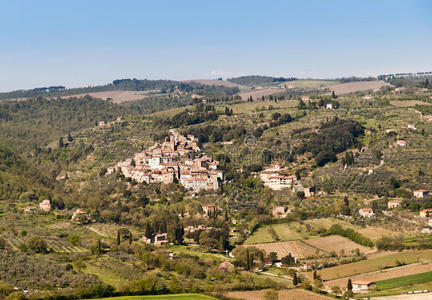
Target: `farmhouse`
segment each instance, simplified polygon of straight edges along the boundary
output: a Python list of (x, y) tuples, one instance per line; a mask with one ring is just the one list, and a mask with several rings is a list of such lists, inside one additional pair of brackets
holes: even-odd
[(399, 146), (403, 147), (407, 145), (407, 142), (403, 140), (397, 140), (396, 143), (397, 146)]
[(290, 209), (282, 206), (277, 206), (272, 210), (272, 214), (275, 218), (276, 217), (282, 218), (287, 216), (291, 211)]
[(169, 242), (168, 240), (167, 233), (163, 233), (159, 234), (153, 234), (150, 238), (146, 238), (144, 237), (145, 242), (157, 245), (163, 245), (168, 243)]
[(313, 197), (314, 196), (316, 192), (316, 188), (314, 187), (306, 187), (308, 188), (304, 188), (304, 194), (306, 198), (311, 197)]
[(220, 263), (220, 266), (219, 264), (218, 269), (225, 272), (229, 272), (233, 270), (234, 270), (234, 265), (231, 263), (227, 261)]
[(40, 209), (44, 211), (49, 212), (51, 209), (51, 204), (49, 200), (47, 199), (43, 200), (39, 205)]
[(85, 211), (79, 208), (73, 213), (72, 217), (72, 221), (82, 224), (90, 222), (90, 218), (89, 214)]
[(376, 288), (376, 283), (371, 281), (362, 281), (358, 280), (360, 281), (354, 281), (352, 282), (353, 292), (357, 292), (366, 291), (370, 289)]
[(208, 216), (215, 215), (216, 213), (219, 209), (219, 208), (211, 204), (207, 204), (202, 207), (204, 214)]
[(375, 215), (372, 208), (363, 208), (359, 209), (359, 214), (361, 217), (368, 218), (373, 217)]
[(392, 209), (400, 207), (401, 200), (399, 199), (392, 199), (394, 200), (389, 200), (387, 204), (388, 208), (388, 209)]
[(419, 215), (421, 216), (419, 217), (423, 217), (423, 218), (432, 216), (432, 209), (423, 209), (424, 210), (421, 210)]
[(326, 104), (326, 109), (333, 109), (333, 105), (331, 103), (327, 103), (329, 104)]
[(428, 195), (428, 190), (420, 189), (422, 190), (417, 190), (413, 192), (414, 197), (417, 198), (422, 198)]

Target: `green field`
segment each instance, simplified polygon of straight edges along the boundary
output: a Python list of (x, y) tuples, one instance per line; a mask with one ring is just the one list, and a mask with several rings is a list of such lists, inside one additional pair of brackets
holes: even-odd
[[(287, 241), (300, 240), (308, 237), (306, 233), (300, 232), (295, 232), (295, 227), (287, 224), (273, 224), (271, 225), (266, 225), (261, 227), (256, 231), (246, 240), (245, 244), (269, 243), (274, 242), (279, 242)], [(277, 241), (273, 235), (272, 237), (270, 231), (272, 227), (278, 236), (278, 240)]]
[(128, 296), (112, 297), (96, 299), (97, 300), (166, 300), (164, 299), (173, 300), (214, 300), (218, 298), (216, 298), (200, 294), (194, 294), (189, 293), (185, 294), (181, 294), (163, 295), (138, 296)]
[(426, 273), (422, 273), (410, 275), (379, 281), (377, 283), (377, 290), (384, 290), (391, 289), (399, 287), (411, 285), (423, 283), (430, 282), (432, 281), (432, 272), (424, 272)]
[(296, 88), (318, 88), (326, 86), (333, 85), (339, 83), (338, 81), (324, 80), (294, 80), (296, 81), (285, 82), (280, 85), (284, 86), (288, 86), (292, 85)]

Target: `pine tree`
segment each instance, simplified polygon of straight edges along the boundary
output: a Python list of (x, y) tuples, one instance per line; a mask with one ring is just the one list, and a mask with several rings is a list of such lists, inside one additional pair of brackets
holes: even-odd
[(314, 270), (313, 275), (313, 279), (316, 280), (317, 278), (317, 274), (316, 270)]
[(71, 141), (72, 143), (73, 139), (70, 133), (68, 133), (67, 139), (70, 143)]
[(61, 149), (64, 145), (63, 138), (63, 137), (60, 137), (59, 140), (58, 144)]

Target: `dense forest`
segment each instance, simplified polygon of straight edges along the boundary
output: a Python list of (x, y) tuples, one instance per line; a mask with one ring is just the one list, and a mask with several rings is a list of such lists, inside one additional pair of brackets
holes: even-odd
[(340, 119), (336, 117), (334, 119), (321, 125), (320, 132), (314, 135), (304, 143), (297, 149), (297, 153), (301, 154), (305, 152), (309, 152), (314, 156), (318, 166), (322, 166), (327, 163), (336, 161), (337, 159), (336, 155), (343, 152), (347, 149), (359, 145), (357, 138), (364, 133), (364, 129), (357, 121)]
[(41, 145), (57, 140), (61, 136), (79, 130), (97, 125), (98, 121), (111, 121), (132, 111), (132, 109), (87, 96), (82, 98), (77, 98), (49, 100), (42, 98), (38, 98), (20, 102), (5, 103), (0, 106), (0, 124), (2, 128), (0, 133), (0, 137), (3, 141), (7, 141), (21, 151), (27, 151)]

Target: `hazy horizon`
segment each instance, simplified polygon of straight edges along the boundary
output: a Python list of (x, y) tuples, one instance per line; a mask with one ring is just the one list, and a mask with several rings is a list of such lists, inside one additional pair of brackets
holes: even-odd
[(341, 1), (324, 2), (318, 1), (298, 1), (276, 2), (271, 5), (258, 1), (220, 1), (216, 3), (162, 1), (157, 3), (136, 1), (95, 1), (89, 2), (79, 1), (59, 3), (54, 1), (21, 1), (4, 3), (4, 10), (8, 12), (0, 21), (0, 33), (2, 44), (0, 51), (0, 92), (54, 85), (63, 85), (69, 88), (105, 84), (115, 79), (125, 78), (182, 80), (227, 78), (245, 75), (260, 75), (323, 79), (353, 76), (364, 77), (390, 73), (432, 71), (432, 62), (430, 55), (432, 48), (432, 3), (428, 1), (364, 1), (356, 3)]

